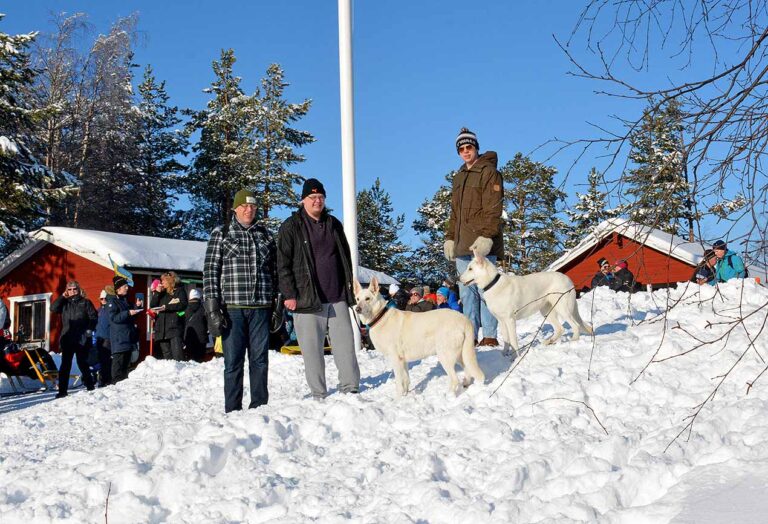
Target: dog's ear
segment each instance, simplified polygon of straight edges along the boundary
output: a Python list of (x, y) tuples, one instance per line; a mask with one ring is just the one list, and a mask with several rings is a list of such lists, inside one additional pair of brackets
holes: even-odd
[(376, 277), (374, 276), (369, 284), (369, 290), (374, 294), (378, 294), (379, 290), (379, 283)]
[(356, 279), (354, 279), (353, 284), (353, 291), (355, 295), (358, 295), (362, 289), (362, 288), (358, 280)]
[(484, 264), (486, 260), (484, 256), (478, 254), (477, 250), (473, 249), (474, 259), (474, 261), (478, 266), (482, 267)]

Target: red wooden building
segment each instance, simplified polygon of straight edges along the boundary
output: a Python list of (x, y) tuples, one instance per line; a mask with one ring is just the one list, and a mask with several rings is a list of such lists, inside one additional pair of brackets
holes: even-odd
[(590, 289), (592, 277), (600, 270), (597, 261), (602, 258), (607, 259), (611, 264), (620, 259), (626, 260), (630, 271), (634, 274), (637, 282), (644, 287), (651, 286), (655, 288), (667, 287), (671, 284), (689, 280), (697, 264), (702, 260), (705, 247), (701, 242), (691, 242), (676, 236), (649, 227), (637, 225), (623, 219), (611, 219), (603, 222), (576, 246), (550, 265), (549, 270), (555, 270), (567, 274), (572, 280), (577, 290)]
[[(111, 283), (114, 273), (112, 262), (132, 272), (134, 285), (129, 292), (129, 300), (134, 300), (137, 292), (149, 297), (149, 284), (167, 270), (175, 270), (188, 287), (202, 287), (202, 269), (206, 243), (57, 227), (46, 227), (30, 234), (32, 241), (0, 262), (0, 295), (8, 308), (13, 334), (22, 329), (27, 342), (41, 343), (46, 349), (58, 351), (58, 340), (61, 328), (60, 316), (50, 312), (50, 304), (64, 291), (67, 280), (77, 280), (85, 293), (98, 310), (99, 305), (98, 296), (102, 289)], [(146, 315), (142, 314), (137, 318), (142, 356), (148, 354), (150, 333)]]

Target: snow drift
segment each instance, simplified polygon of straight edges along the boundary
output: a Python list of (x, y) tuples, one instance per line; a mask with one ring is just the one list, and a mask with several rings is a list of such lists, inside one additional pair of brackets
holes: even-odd
[[(747, 394), (747, 386), (765, 366), (768, 344), (764, 332), (768, 289), (749, 281), (631, 295), (600, 289), (579, 299), (580, 314), (597, 329), (595, 337), (543, 346), (540, 334), (506, 379), (512, 364), (498, 348), (481, 350), (478, 358), (488, 378), (485, 385), (474, 385), (455, 398), (445, 394), (447, 377), (434, 356), (411, 365), (412, 393), (402, 400), (394, 400), (394, 384), (387, 362), (375, 351), (359, 354), (363, 388), (359, 395), (332, 394), (323, 402), (308, 400), (301, 358), (271, 354), (269, 405), (256, 410), (223, 414), (222, 360), (201, 364), (146, 360), (125, 382), (90, 393), (76, 392), (63, 400), (24, 404), (19, 398), (0, 401), (0, 522), (102, 522), (108, 500), (109, 522), (441, 522), (718, 522), (763, 520), (768, 504), (763, 496), (768, 475), (768, 378), (763, 376)], [(705, 405), (690, 431), (673, 442), (696, 406), (704, 401), (738, 360), (712, 400)], [(531, 342), (542, 318), (536, 317), (517, 323), (521, 347)], [(698, 344), (697, 339), (713, 342), (683, 356), (644, 367), (656, 353), (656, 360), (685, 352)], [(335, 367), (328, 356), (329, 387), (335, 383)], [(742, 326), (729, 323), (739, 316), (747, 317)], [(677, 304), (666, 316), (661, 315), (670, 304)]]

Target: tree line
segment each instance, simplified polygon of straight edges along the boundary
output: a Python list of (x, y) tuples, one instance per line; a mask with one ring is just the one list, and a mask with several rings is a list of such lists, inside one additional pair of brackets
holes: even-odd
[[(0, 145), (0, 163), (4, 190), (0, 199), (0, 254), (7, 254), (24, 242), (26, 232), (43, 224), (156, 236), (193, 239), (204, 237), (227, 217), (234, 191), (246, 186), (260, 194), (259, 211), (268, 220), (274, 207), (294, 205), (298, 198), (293, 188), (303, 178), (291, 168), (305, 159), (296, 149), (315, 140), (309, 132), (293, 128), (293, 124), (309, 111), (311, 100), (291, 103), (283, 98), (287, 83), (279, 63), (270, 65), (255, 92), (246, 93), (234, 71), (235, 53), (225, 48), (212, 64), (214, 80), (202, 90), (210, 96), (204, 109), (181, 109), (171, 103), (164, 81), (157, 78), (150, 64), (144, 66), (136, 90), (134, 86), (139, 65), (133, 61), (138, 21), (136, 15), (118, 19), (107, 34), (94, 35), (85, 15), (56, 16), (51, 34), (10, 35), (0, 31)], [(180, 198), (189, 199), (190, 206), (179, 206)]]
[[(210, 98), (203, 109), (181, 109), (171, 104), (164, 80), (157, 79), (150, 64), (142, 68), (140, 83), (133, 89), (139, 67), (134, 61), (138, 19), (134, 16), (118, 19), (107, 34), (94, 35), (85, 15), (56, 16), (51, 34), (8, 35), (0, 31), (0, 160), (4, 190), (0, 196), (0, 255), (4, 256), (24, 242), (26, 232), (45, 224), (174, 238), (205, 239), (212, 228), (227, 219), (233, 194), (244, 186), (259, 194), (259, 214), (276, 230), (275, 209), (295, 207), (298, 197), (294, 189), (304, 179), (295, 169), (305, 158), (297, 150), (315, 140), (311, 133), (294, 127), (311, 108), (311, 99), (293, 103), (285, 100), (284, 91), (288, 84), (280, 64), (270, 64), (255, 91), (246, 94), (235, 71), (235, 52), (225, 48), (212, 63), (213, 81), (202, 89)], [(517, 152), (500, 170), (505, 184), (505, 264), (518, 274), (542, 270), (606, 218), (621, 216), (677, 234), (691, 230), (690, 186), (685, 179), (681, 152), (683, 132), (679, 108), (672, 101), (661, 110), (647, 111), (630, 134), (630, 164), (616, 186), (594, 167), (587, 175), (586, 192), (576, 192), (576, 203), (567, 209), (565, 191), (556, 183), (558, 169)], [(452, 170), (432, 197), (423, 201), (412, 225), (422, 245), (413, 248), (402, 241), (405, 215), (395, 215), (391, 198), (377, 178), (372, 187), (358, 192), (358, 239), (361, 264), (410, 281), (437, 282), (454, 271), (442, 255), (442, 242), (450, 207)], [(608, 194), (616, 189), (627, 200), (616, 208), (608, 208)], [(188, 199), (190, 207), (179, 205), (180, 198)]]

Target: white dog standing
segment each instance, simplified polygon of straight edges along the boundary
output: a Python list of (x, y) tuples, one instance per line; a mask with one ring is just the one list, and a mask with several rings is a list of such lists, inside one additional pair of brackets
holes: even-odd
[(517, 355), (519, 349), (516, 330), (516, 319), (526, 318), (538, 312), (544, 316), (546, 322), (552, 324), (555, 332), (549, 339), (544, 340), (544, 344), (550, 344), (558, 340), (563, 333), (562, 321), (567, 321), (573, 330), (573, 340), (578, 340), (581, 331), (592, 335), (593, 329), (582, 320), (578, 310), (574, 284), (567, 275), (557, 272), (540, 272), (522, 276), (500, 274), (495, 265), (484, 257), (476, 255), (459, 278), (464, 285), (476, 284), (482, 290), (489, 309), (499, 322), (505, 342), (504, 354), (510, 354), (505, 344), (510, 344)]
[(354, 291), (357, 305), (355, 309), (362, 321), (369, 325), (369, 335), (376, 349), (382, 352), (389, 360), (394, 370), (397, 393), (402, 396), (408, 392), (410, 384), (407, 363), (436, 354), (440, 363), (450, 378), (449, 390), (455, 394), (458, 390), (459, 381), (455, 369), (455, 364), (459, 363), (465, 370), (464, 386), (468, 386), (471, 382), (470, 378), (482, 383), (486, 378), (478, 364), (475, 349), (472, 323), (464, 315), (449, 309), (440, 309), (424, 312), (410, 312), (386, 307), (387, 301), (380, 295), (378, 282), (374, 277), (367, 288), (362, 288), (358, 281), (354, 281)]

